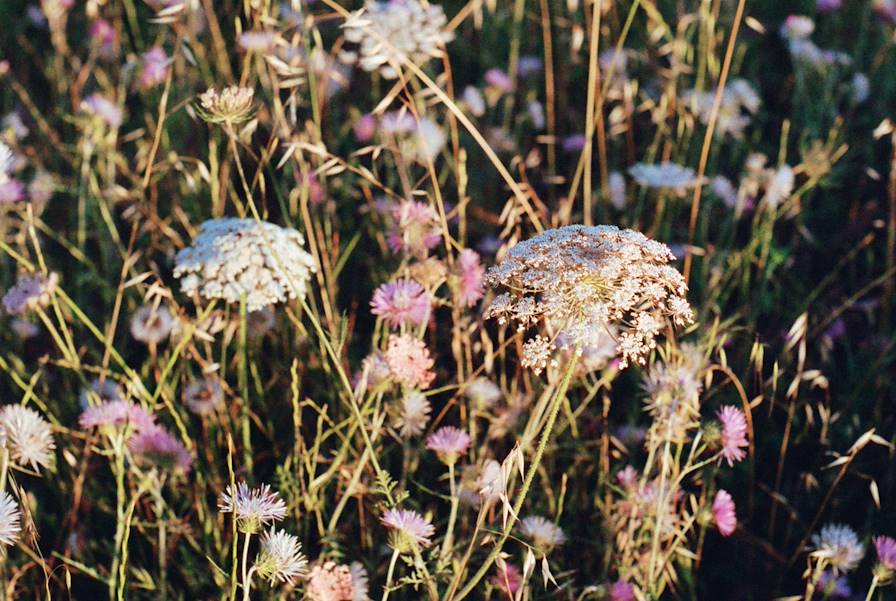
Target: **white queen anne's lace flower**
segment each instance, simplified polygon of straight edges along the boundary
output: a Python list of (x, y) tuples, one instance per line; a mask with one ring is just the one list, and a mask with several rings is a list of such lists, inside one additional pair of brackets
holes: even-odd
[(316, 268), (312, 256), (303, 249), (304, 238), (298, 231), (251, 219), (223, 218), (205, 221), (192, 246), (182, 250), (176, 255), (174, 276), (181, 279), (182, 291), (187, 294), (197, 293), (206, 298), (221, 298), (228, 302), (239, 302), (242, 295), (246, 295), (247, 311), (255, 311), (288, 299), (303, 298), (306, 293), (308, 280)]
[(641, 186), (653, 188), (664, 188), (682, 192), (688, 188), (692, 188), (700, 183), (693, 169), (668, 161), (664, 161), (658, 164), (637, 163), (629, 168), (628, 172)]
[[(509, 291), (496, 297), (485, 314), (502, 322), (513, 321), (523, 330), (544, 320), (565, 334), (556, 344), (566, 347), (580, 348), (589, 345), (595, 331), (615, 332), (610, 326), (616, 326), (616, 351), (624, 368), (630, 360), (643, 364), (648, 352), (655, 347), (655, 338), (667, 324), (685, 325), (693, 321), (693, 315), (686, 299), (687, 287), (681, 274), (667, 263), (674, 258), (668, 247), (632, 230), (621, 230), (613, 226), (593, 226), (573, 225), (545, 232), (511, 248), (506, 258), (487, 273), (486, 282)], [(536, 369), (542, 369), (548, 359), (544, 336), (539, 334), (524, 345), (523, 363)]]
[(398, 77), (397, 67), (406, 59), (419, 66), (440, 55), (440, 46), (451, 41), (454, 37), (452, 32), (446, 30), (447, 19), (442, 7), (435, 4), (423, 5), (417, 0), (395, 0), (388, 2), (368, 0), (364, 10), (352, 14), (344, 24), (345, 36), (348, 41), (359, 44), (359, 65), (368, 72), (379, 71), (384, 78), (393, 79)]

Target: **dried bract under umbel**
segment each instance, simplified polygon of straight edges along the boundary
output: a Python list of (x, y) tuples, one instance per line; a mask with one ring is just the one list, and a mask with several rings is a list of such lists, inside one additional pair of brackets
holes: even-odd
[[(597, 226), (572, 225), (542, 233), (511, 248), (504, 260), (489, 270), (486, 280), (490, 285), (507, 290), (494, 299), (486, 314), (502, 322), (515, 321), (521, 331), (545, 321), (566, 333), (558, 344), (577, 348), (585, 344), (594, 331), (617, 326), (616, 351), (624, 368), (631, 361), (644, 364), (647, 354), (656, 346), (655, 337), (668, 325), (687, 325), (693, 321), (693, 314), (686, 299), (687, 287), (681, 274), (667, 263), (674, 258), (666, 245), (649, 239), (640, 233), (605, 225)], [(547, 355), (541, 345), (528, 344), (524, 347), (539, 350), (539, 357), (523, 358), (523, 363), (538, 370), (544, 367)]]

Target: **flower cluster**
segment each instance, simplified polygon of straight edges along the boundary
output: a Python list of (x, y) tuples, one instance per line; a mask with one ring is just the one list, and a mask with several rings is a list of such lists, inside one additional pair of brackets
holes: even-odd
[[(744, 79), (737, 78), (729, 81), (723, 91), (716, 123), (716, 132), (720, 134), (728, 133), (737, 138), (742, 137), (744, 131), (750, 122), (750, 115), (755, 114), (760, 108), (761, 100), (752, 86)], [(715, 91), (700, 92), (696, 90), (691, 90), (685, 94), (684, 100), (700, 121), (704, 124), (709, 124), (715, 100)]]
[(181, 279), (181, 288), (185, 294), (198, 294), (209, 299), (220, 298), (233, 304), (245, 297), (247, 311), (256, 311), (288, 299), (304, 298), (308, 281), (316, 268), (313, 258), (303, 249), (304, 238), (298, 231), (250, 219), (224, 218), (205, 221), (191, 247), (180, 250), (175, 259), (174, 275)]
[[(673, 257), (668, 247), (631, 230), (621, 230), (613, 226), (589, 226), (573, 225), (545, 232), (511, 248), (504, 260), (487, 272), (486, 279), (489, 284), (509, 290), (494, 299), (486, 314), (502, 323), (512, 319), (522, 331), (543, 319), (558, 324), (568, 336), (568, 344), (576, 348), (591, 339), (593, 332), (615, 326), (619, 329), (616, 348), (623, 368), (630, 362), (644, 363), (648, 352), (656, 346), (655, 338), (669, 324), (686, 325), (694, 319), (686, 297), (687, 287), (680, 273), (667, 264)], [(544, 366), (548, 347), (538, 337), (523, 358), (532, 367)]]
[(20, 275), (15, 285), (6, 292), (2, 299), (3, 308), (8, 315), (22, 315), (38, 307), (45, 307), (50, 303), (51, 297), (58, 283), (58, 275), (54, 272), (46, 276), (38, 274), (32, 275)]
[(368, 0), (364, 9), (352, 14), (344, 24), (345, 37), (347, 41), (359, 44), (359, 64), (366, 71), (377, 71), (387, 79), (396, 79), (404, 61), (410, 61), (419, 66), (441, 55), (441, 46), (453, 40), (453, 34), (445, 28), (447, 21), (443, 8), (436, 4), (424, 4), (416, 0), (405, 0), (382, 3), (374, 0)]

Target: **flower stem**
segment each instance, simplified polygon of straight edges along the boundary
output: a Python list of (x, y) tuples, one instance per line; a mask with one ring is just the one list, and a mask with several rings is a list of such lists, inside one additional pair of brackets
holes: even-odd
[(394, 571), (399, 555), (398, 549), (393, 550), (393, 551), (387, 573), (386, 582), (384, 586), (384, 590), (383, 595), (381, 601), (387, 601), (390, 593), (390, 589), (394, 573)]
[(871, 601), (873, 594), (877, 588), (878, 582), (878, 576), (873, 576), (871, 583), (865, 598), (865, 601)]
[[(454, 601), (459, 601), (469, 595), (487, 573), (491, 566), (497, 558), (509, 536), (514, 523), (515, 516), (519, 515), (529, 489), (539, 468), (546, 447), (551, 435), (555, 422), (577, 363), (580, 349), (578, 346), (571, 358), (561, 384), (551, 404), (546, 424), (528, 472), (513, 507), (512, 518), (508, 519), (500, 538), (477, 572), (472, 576), (464, 587), (455, 597), (449, 592), (447, 599)], [(456, 587), (461, 574), (457, 574), (452, 585), (452, 590)]]
[(457, 492), (454, 463), (448, 463), (449, 474), (451, 503), (450, 512), (446, 534), (440, 552), (439, 563), (444, 564), (448, 558), (453, 548), (453, 538), (459, 503), (459, 497)]

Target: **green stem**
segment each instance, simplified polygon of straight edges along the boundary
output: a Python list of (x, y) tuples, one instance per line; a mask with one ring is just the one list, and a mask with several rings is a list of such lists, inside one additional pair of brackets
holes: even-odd
[(875, 574), (872, 579), (871, 583), (865, 598), (865, 601), (871, 601), (873, 594), (877, 588), (878, 582), (878, 578)]
[(387, 601), (390, 593), (390, 589), (399, 553), (397, 549), (393, 550), (393, 551), (387, 573), (386, 581), (383, 594), (381, 601)]
[[(498, 541), (479, 569), (455, 597), (448, 597), (454, 601), (459, 601), (469, 595), (485, 576), (500, 553), (509, 536), (514, 523), (515, 516), (519, 515), (530, 487), (539, 468), (546, 447), (549, 440), (557, 417), (579, 357), (580, 347), (577, 347), (570, 360), (569, 365), (550, 407), (547, 421), (528, 472), (513, 507), (512, 518), (508, 520)], [(457, 585), (453, 583), (452, 588)], [(454, 579), (458, 579), (458, 574)]]
[(440, 552), (439, 563), (443, 566), (453, 549), (454, 528), (455, 527), (459, 503), (459, 496), (457, 495), (454, 462), (448, 464), (449, 474), (451, 503), (449, 519), (446, 534)]

